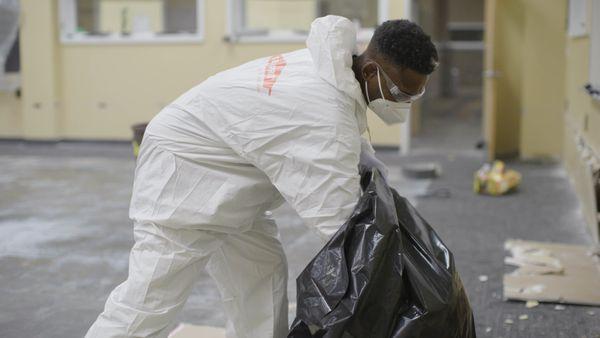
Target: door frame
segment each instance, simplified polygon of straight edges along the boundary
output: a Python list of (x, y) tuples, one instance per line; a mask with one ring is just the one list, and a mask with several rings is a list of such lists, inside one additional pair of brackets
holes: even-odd
[[(408, 112), (405, 122), (401, 124), (400, 129), (400, 144), (399, 151), (400, 155), (408, 155), (410, 151), (411, 146), (412, 128), (412, 123), (411, 118), (412, 112)], [(412, 15), (413, 5), (413, 0), (404, 0), (403, 4), (404, 16), (407, 20), (413, 21)]]
[(496, 24), (497, 0), (485, 0), (484, 9), (484, 22), (485, 26), (484, 33), (484, 69), (483, 76), (484, 80), (483, 87), (483, 127), (484, 137), (487, 153), (488, 160), (494, 160), (496, 153), (496, 130), (497, 100), (496, 93), (498, 72), (495, 65), (495, 46)]

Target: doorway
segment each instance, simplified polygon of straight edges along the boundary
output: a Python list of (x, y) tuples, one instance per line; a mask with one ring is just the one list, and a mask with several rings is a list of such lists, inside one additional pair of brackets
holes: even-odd
[(412, 123), (412, 130), (414, 151), (421, 147), (429, 147), (455, 149), (472, 149), (483, 146), (482, 127), (482, 101), (483, 83), (482, 78), (484, 54), (484, 2), (480, 0), (455, 0), (450, 7), (448, 0), (412, 0), (411, 5), (411, 16), (432, 38), (438, 49), (440, 61), (440, 66), (432, 75), (425, 95), (415, 110)]

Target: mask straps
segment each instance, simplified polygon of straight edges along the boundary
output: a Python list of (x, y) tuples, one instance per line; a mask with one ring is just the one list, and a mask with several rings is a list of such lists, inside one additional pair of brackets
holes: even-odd
[[(377, 72), (379, 89), (382, 97), (384, 99), (383, 93), (381, 87), (381, 83), (379, 71), (379, 69), (377, 66)], [(365, 88), (367, 99), (367, 101), (368, 105), (371, 101), (370, 100), (368, 88), (368, 81), (365, 81)], [(372, 138), (369, 126), (367, 121), (367, 123), (366, 128), (369, 140), (369, 143), (372, 143)]]
[[(385, 99), (385, 97), (382, 90), (380, 74), (379, 69), (379, 67), (377, 67), (377, 74), (379, 90), (381, 95), (381, 97), (384, 101)], [(365, 90), (367, 98), (367, 103), (368, 105), (371, 101), (369, 96), (368, 85), (368, 81), (365, 81)]]
[(377, 67), (377, 71), (378, 83), (379, 89), (381, 96), (382, 99), (385, 100), (385, 97), (382, 90), (380, 74), (379, 69), (379, 67)]
[[(367, 98), (367, 102), (369, 105), (370, 101), (370, 100), (368, 92), (368, 83), (369, 82), (365, 81), (365, 89)], [(366, 129), (368, 134), (369, 140), (370, 143), (371, 141), (371, 133), (369, 128), (368, 121), (366, 121)]]
[(367, 104), (371, 103), (370, 102), (368, 87), (368, 81), (365, 81), (365, 90), (367, 98)]

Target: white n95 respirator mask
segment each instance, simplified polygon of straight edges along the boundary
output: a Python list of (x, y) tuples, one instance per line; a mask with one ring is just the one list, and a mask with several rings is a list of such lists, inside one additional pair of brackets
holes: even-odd
[(397, 102), (384, 99), (381, 83), (379, 68), (377, 68), (377, 76), (379, 89), (381, 97), (371, 101), (369, 97), (368, 82), (365, 80), (365, 89), (369, 108), (382, 120), (388, 125), (396, 124), (405, 122), (406, 118), (410, 111), (411, 102)]

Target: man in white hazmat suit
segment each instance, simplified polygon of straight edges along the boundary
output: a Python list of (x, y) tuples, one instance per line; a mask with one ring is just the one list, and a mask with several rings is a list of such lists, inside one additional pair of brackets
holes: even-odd
[(275, 224), (268, 213), (285, 199), (307, 223), (326, 240), (347, 220), (360, 196), (358, 165), (360, 159), (369, 165), (382, 165), (374, 157), (369, 143), (360, 136), (366, 129), (366, 111), (367, 105), (388, 124), (402, 122), (412, 102), (423, 93), (429, 74), (436, 68), (438, 55), (430, 39), (417, 25), (405, 20), (389, 21), (378, 27), (365, 53), (353, 56), (356, 43), (355, 25), (346, 18), (327, 16), (313, 21), (305, 49), (256, 60), (213, 76), (184, 94), (160, 112), (149, 124), (142, 143), (136, 169), (130, 212), (134, 225), (135, 242), (130, 255), (128, 279), (111, 293), (101, 314), (85, 337), (165, 337), (170, 324), (187, 299), (199, 270), (205, 267), (218, 286), (230, 324), (227, 336), (242, 338), (283, 338), (288, 333), (287, 264)]

